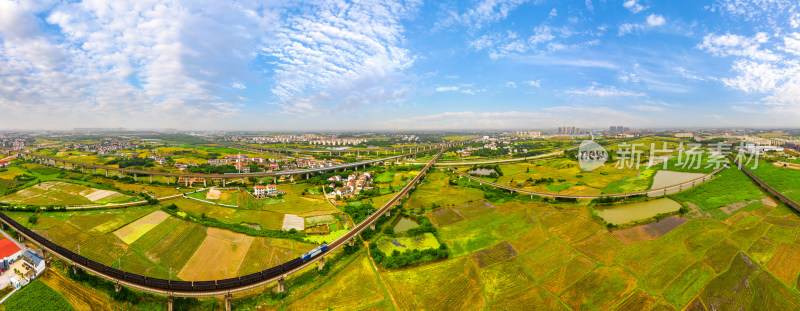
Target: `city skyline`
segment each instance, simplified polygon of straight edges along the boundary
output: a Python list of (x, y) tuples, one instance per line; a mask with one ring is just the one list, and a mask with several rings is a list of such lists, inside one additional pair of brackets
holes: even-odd
[(286, 130), (529, 129), (566, 126), (606, 128), (615, 123), (637, 128), (691, 127), (795, 127), (800, 111), (800, 61), (800, 5), (789, 1), (678, 1), (660, 4), (653, 1), (628, 0), (624, 1), (583, 1), (563, 4), (552, 1), (399, 2), (361, 3), (312, 1), (262, 4), (243, 2), (131, 2), (108, 6), (102, 3), (2, 2), (0, 25), (0, 127), (11, 129), (68, 129), (80, 127), (175, 128), (189, 130)]

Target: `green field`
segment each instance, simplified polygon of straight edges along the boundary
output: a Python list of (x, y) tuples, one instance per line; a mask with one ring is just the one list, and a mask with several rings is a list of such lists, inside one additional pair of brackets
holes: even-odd
[(16, 310), (43, 310), (62, 311), (75, 310), (63, 296), (56, 291), (49, 287), (39, 280), (33, 280), (32, 282), (15, 293), (10, 298), (5, 301), (1, 307), (5, 310), (11, 311)]
[(434, 249), (439, 248), (440, 245), (433, 234), (429, 233), (424, 233), (423, 235), (416, 237), (398, 237), (394, 238), (390, 237), (381, 237), (377, 243), (380, 250), (387, 255), (391, 255), (394, 250), (401, 252), (408, 250), (418, 249), (419, 250), (432, 248)]

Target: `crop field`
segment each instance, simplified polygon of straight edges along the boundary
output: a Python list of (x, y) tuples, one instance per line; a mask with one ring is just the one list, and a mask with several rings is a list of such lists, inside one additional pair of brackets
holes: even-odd
[(535, 278), (540, 279), (552, 271), (568, 262), (575, 254), (569, 247), (556, 239), (551, 239), (539, 247), (528, 253), (520, 255), (520, 259), (524, 265), (525, 265)]
[(574, 309), (596, 309), (600, 310), (607, 309), (621, 301), (631, 292), (636, 288), (637, 281), (633, 275), (621, 268), (617, 267), (609, 267), (601, 266), (590, 272), (574, 284), (562, 292), (559, 297)]
[(180, 271), (206, 237), (206, 228), (189, 222), (182, 222), (144, 253), (150, 260), (157, 263), (161, 266), (166, 269), (172, 268), (174, 272)]
[[(339, 272), (331, 276), (330, 280), (312, 291), (299, 297), (287, 306), (287, 310), (312, 310), (324, 306), (331, 310), (358, 310), (378, 304), (386, 299), (387, 293), (386, 289), (379, 280), (368, 257), (361, 254)], [(352, 284), (359, 284), (355, 288)]]
[(111, 233), (107, 233), (93, 238), (81, 246), (81, 255), (106, 265), (110, 265), (125, 254), (130, 250), (130, 246), (124, 242), (115, 235)]
[(445, 226), (458, 222), (465, 219), (462, 215), (456, 212), (453, 208), (447, 207), (442, 207), (430, 211), (425, 214), (432, 222), (432, 223), (438, 227)]
[(67, 222), (84, 232), (93, 235), (105, 234), (106, 233), (111, 232), (121, 227), (126, 224), (125, 220), (119, 217), (114, 213), (105, 213), (103, 214), (81, 215), (72, 216), (67, 221)]
[(762, 269), (750, 260), (745, 254), (739, 252), (732, 262), (729, 269), (715, 278), (711, 280), (700, 294), (701, 300), (712, 310), (717, 310), (724, 307), (733, 310), (741, 310), (746, 308), (750, 305), (753, 295), (753, 288), (749, 285), (749, 280), (755, 277)]
[(57, 181), (47, 181), (21, 190), (0, 199), (2, 202), (18, 204), (41, 205), (76, 205), (98, 203), (96, 204), (117, 203), (129, 201), (131, 197), (117, 192), (92, 188), (82, 185)]
[(766, 267), (775, 277), (787, 284), (795, 284), (798, 276), (798, 272), (800, 272), (800, 265), (794, 264), (800, 260), (800, 246), (782, 243), (769, 261)]
[(4, 302), (2, 306), (6, 310), (10, 311), (17, 310), (43, 310), (60, 311), (75, 310), (69, 302), (58, 292), (49, 287), (39, 280), (33, 280), (31, 283), (21, 289)]
[[(247, 254), (254, 237), (244, 235), (225, 230), (213, 228), (207, 228), (207, 235), (198, 248), (192, 248), (190, 254), (194, 253), (177, 276), (184, 280), (204, 280), (221, 279), (236, 276), (242, 262)], [(199, 236), (190, 233), (189, 237)], [(181, 248), (188, 249), (186, 246), (181, 245)], [(214, 260), (207, 260), (210, 258), (214, 258)], [(175, 268), (181, 268), (176, 265)]]
[(524, 267), (515, 257), (511, 259), (504, 261), (488, 267), (483, 268), (479, 271), (481, 283), (483, 286), (485, 295), (487, 300), (490, 304), (502, 301), (512, 296), (518, 295), (535, 284), (534, 279), (529, 276)]
[(575, 256), (569, 261), (567, 263), (548, 274), (542, 279), (541, 284), (543, 286), (552, 293), (558, 293), (570, 286), (575, 282), (594, 269), (596, 265), (596, 263), (583, 256)]
[[(800, 182), (800, 170), (796, 170), (774, 166), (764, 161), (760, 161), (757, 169), (751, 169), (752, 172), (766, 183), (791, 199), (796, 202), (800, 202), (800, 190), (797, 186)], [(748, 169), (752, 167), (747, 164)]]
[(49, 271), (41, 275), (38, 279), (49, 287), (55, 290), (60, 294), (78, 311), (101, 310), (113, 310), (111, 305), (106, 298), (85, 289), (81, 286), (77, 286), (62, 274)]
[(465, 257), (439, 262), (410, 269), (406, 269), (384, 273), (383, 277), (396, 301), (399, 308), (405, 310), (413, 310), (425, 308), (440, 310), (440, 309), (469, 310), (481, 309), (485, 307), (482, 290), (478, 277), (477, 268)]
[(698, 262), (686, 269), (671, 282), (667, 286), (663, 293), (663, 297), (675, 307), (680, 308), (689, 303), (691, 299), (699, 293), (713, 277), (714, 273), (712, 269), (701, 262)]
[(499, 262), (505, 261), (510, 258), (517, 255), (517, 253), (511, 245), (507, 242), (503, 242), (494, 246), (472, 253), (471, 255), (478, 267), (483, 268), (495, 264)]
[[(513, 186), (527, 190), (543, 192), (551, 192), (567, 194), (590, 194), (619, 193), (639, 191), (648, 189), (652, 183), (656, 169), (645, 169), (645, 165), (638, 168), (617, 168), (614, 163), (606, 163), (606, 165), (592, 171), (582, 171), (576, 160), (561, 157), (528, 163), (524, 162), (500, 165), (503, 176), (498, 177), (496, 183)], [(544, 182), (535, 182), (539, 180), (548, 180)]]
[(248, 210), (218, 206), (182, 198), (162, 202), (162, 204), (175, 204), (182, 210), (198, 214), (205, 214), (207, 217), (214, 218), (231, 223), (246, 223), (259, 225), (263, 228), (272, 229), (280, 229), (284, 218), (284, 214), (272, 211)]
[(416, 198), (416, 204), (408, 204), (408, 208), (415, 209), (424, 208), (428, 208), (434, 204), (438, 206), (458, 206), (485, 199), (482, 192), (477, 189), (466, 187), (447, 187), (449, 175), (443, 172), (437, 170), (429, 173), (424, 180), (411, 195), (411, 198)]
[[(691, 203), (697, 206), (702, 210), (707, 211), (718, 209), (727, 205), (737, 203), (763, 199), (765, 195), (758, 186), (754, 183), (742, 172), (737, 169), (723, 169), (715, 178), (691, 189), (677, 194), (670, 195), (670, 197), (680, 202), (686, 202)], [(715, 213), (715, 218), (722, 219), (726, 218), (725, 214)]]
[(388, 255), (391, 255), (394, 250), (401, 252), (408, 250), (419, 249), (419, 250), (432, 248), (437, 249), (440, 245), (433, 234), (429, 233), (424, 233), (423, 235), (415, 237), (396, 237), (398, 238), (383, 237), (377, 241), (379, 249)]
[(130, 244), (133, 248), (139, 251), (143, 252), (151, 248), (155, 244), (163, 238), (178, 225), (182, 222), (178, 219), (173, 217), (169, 217), (163, 221), (136, 240)]
[(490, 213), (497, 209), (486, 201), (476, 201), (465, 205), (453, 207), (453, 210), (465, 218), (469, 219), (481, 216)]
[(458, 255), (470, 253), (496, 244), (503, 241), (513, 240), (531, 228), (530, 224), (534, 221), (529, 216), (527, 210), (521, 210), (508, 216), (495, 212), (471, 219), (462, 221), (448, 226), (441, 227), (438, 229), (441, 236), (451, 249), (454, 254)]
[(116, 235), (126, 243), (131, 244), (169, 217), (169, 214), (162, 211), (156, 211), (131, 223), (115, 231), (114, 234)]

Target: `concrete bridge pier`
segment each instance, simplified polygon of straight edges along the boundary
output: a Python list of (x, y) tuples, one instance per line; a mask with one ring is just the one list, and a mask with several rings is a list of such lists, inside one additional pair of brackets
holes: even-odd
[(318, 271), (320, 271), (324, 269), (325, 263), (325, 258), (321, 256), (318, 262)]
[(121, 286), (118, 281), (116, 284), (115, 282), (114, 289), (115, 287), (115, 292), (119, 293), (121, 290)]
[(274, 176), (273, 179), (273, 184), (277, 184), (277, 176)]
[(375, 228), (375, 224), (373, 221), (370, 225), (370, 229), (373, 230), (375, 230), (376, 226)]
[(150, 183), (154, 182), (153, 181), (153, 177), (151, 174), (149, 177)]
[(168, 296), (167, 299), (167, 305), (168, 303), (167, 310), (169, 311), (173, 311), (174, 309), (174, 297), (172, 296)]
[(225, 307), (226, 311), (231, 311), (232, 309), (232, 294), (228, 293), (230, 294), (225, 295)]
[(285, 275), (278, 279), (277, 286), (274, 290), (278, 293), (283, 293), (286, 291), (285, 284)]
[(137, 173), (134, 173), (134, 180), (135, 182), (139, 180), (138, 179)]
[(354, 246), (354, 238), (350, 238), (348, 242), (349, 246)]
[(167, 180), (166, 184), (169, 185), (170, 183), (170, 178), (171, 180), (170, 176), (166, 176), (166, 180)]
[(294, 183), (294, 176), (292, 175), (290, 175), (290, 182)]
[(386, 213), (385, 212), (385, 216), (390, 217), (391, 215), (391, 209), (388, 209)]
[(203, 179), (204, 187), (204, 188), (207, 187), (207, 179), (205, 178)]
[(223, 187), (226, 187), (227, 181), (227, 180), (223, 178), (222, 182), (223, 180)]
[(105, 176), (108, 177), (109, 175), (109, 170), (107, 169), (105, 169)]
[(85, 173), (85, 167), (83, 166), (79, 167), (81, 168), (81, 173)]

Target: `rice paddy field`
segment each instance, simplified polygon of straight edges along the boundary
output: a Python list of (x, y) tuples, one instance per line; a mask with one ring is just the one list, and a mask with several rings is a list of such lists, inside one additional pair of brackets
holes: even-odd
[[(800, 272), (798, 265), (788, 264), (800, 260), (800, 217), (781, 204), (769, 204), (764, 193), (747, 182), (747, 177), (732, 170), (707, 184), (714, 188), (735, 185), (738, 193), (716, 197), (707, 189), (696, 187), (671, 198), (682, 204), (692, 204), (705, 212), (669, 217), (660, 221), (618, 230), (606, 228), (602, 221), (592, 216), (587, 202), (569, 203), (547, 203), (521, 198), (503, 203), (492, 203), (479, 199), (426, 209), (426, 215), (436, 227), (443, 242), (448, 245), (451, 255), (449, 259), (397, 270), (385, 270), (374, 266), (380, 287), (388, 290), (392, 305), (375, 305), (369, 309), (400, 309), (518, 310), (535, 306), (548, 310), (704, 310), (750, 309), (791, 310), (800, 308), (800, 295), (797, 282)], [(423, 183), (408, 201), (421, 200), (435, 189), (425, 189)], [(436, 191), (457, 192), (465, 191), (464, 187), (441, 183)], [(378, 236), (383, 252), (390, 250), (392, 240)], [(446, 178), (435, 173), (428, 184)], [(347, 308), (345, 302), (338, 302), (330, 308)], [(744, 208), (728, 209), (739, 202)], [(285, 307), (298, 306), (296, 299)], [(727, 217), (714, 217), (719, 212)], [(332, 279), (338, 285), (343, 280)]]
[(133, 198), (115, 191), (97, 189), (77, 184), (58, 181), (47, 181), (24, 189), (4, 197), (0, 198), (0, 202), (30, 205), (71, 205), (92, 204), (121, 203), (129, 201)]

